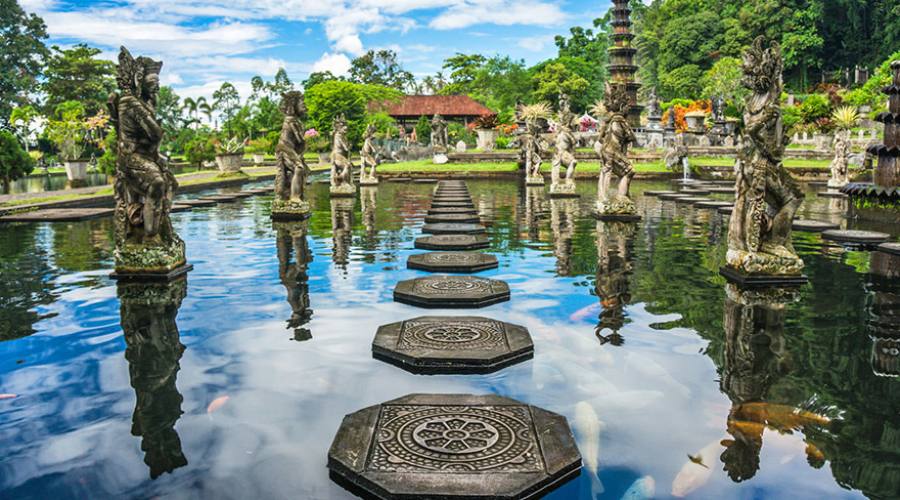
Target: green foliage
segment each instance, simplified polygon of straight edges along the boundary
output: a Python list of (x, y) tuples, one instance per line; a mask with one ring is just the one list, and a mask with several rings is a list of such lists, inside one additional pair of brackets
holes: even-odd
[(701, 92), (702, 96), (709, 98), (717, 96), (723, 97), (726, 101), (737, 102), (742, 102), (749, 91), (741, 84), (743, 73), (740, 59), (732, 57), (723, 57), (716, 62), (709, 70), (705, 72), (701, 80), (701, 84), (703, 88)]
[(305, 100), (308, 111), (308, 125), (330, 138), (334, 118), (341, 113), (345, 116), (348, 126), (348, 138), (352, 145), (359, 144), (364, 133), (368, 111), (369, 103), (382, 103), (397, 99), (402, 95), (397, 90), (374, 85), (368, 85), (344, 81), (333, 80), (321, 83), (308, 90), (305, 96)]
[(103, 129), (106, 124), (106, 117), (100, 115), (90, 118), (85, 118), (85, 108), (79, 101), (66, 101), (58, 105), (54, 112), (54, 117), (48, 121), (45, 131), (47, 138), (51, 140), (58, 150), (63, 161), (82, 159), (86, 149), (91, 145), (92, 134)]
[(49, 56), (49, 52), (43, 41), (48, 37), (45, 22), (36, 15), (26, 13), (16, 0), (0, 0), (0, 54), (0, 126), (6, 123), (14, 105), (23, 106), (29, 102), (29, 97), (39, 88), (38, 80), (45, 61)]
[(861, 87), (852, 91), (845, 96), (845, 101), (850, 104), (857, 106), (870, 106), (874, 109), (878, 109), (883, 108), (886, 97), (882, 92), (883, 88), (891, 84), (892, 80), (892, 74), (890, 66), (893, 61), (900, 60), (900, 50), (892, 54), (884, 61), (881, 64), (868, 81)]
[(213, 109), (221, 112), (225, 123), (235, 116), (240, 109), (240, 96), (235, 86), (229, 82), (223, 82), (219, 89), (212, 93), (213, 103)]
[(703, 73), (699, 66), (693, 64), (689, 64), (677, 68), (661, 75), (659, 93), (664, 98), (673, 98), (677, 97), (682, 98), (697, 99), (701, 97), (701, 90), (700, 83)]
[(9, 183), (30, 173), (34, 167), (34, 163), (30, 156), (23, 149), (14, 135), (8, 131), (0, 130), (0, 181), (2, 181), (4, 191), (8, 191)]
[(475, 133), (463, 124), (457, 123), (448, 123), (448, 133), (451, 146), (461, 141), (463, 142), (468, 146), (474, 146), (476, 143), (476, 133)]
[(668, 111), (671, 107), (676, 106), (680, 106), (684, 108), (688, 108), (692, 105), (694, 101), (692, 99), (676, 98), (670, 101), (661, 103), (661, 109), (664, 111)]
[(511, 140), (511, 138), (507, 136), (500, 135), (496, 139), (495, 145), (496, 149), (508, 149), (509, 144)]
[(415, 83), (415, 78), (410, 72), (405, 70), (397, 59), (397, 53), (391, 50), (370, 51), (352, 61), (350, 71), (350, 81), (357, 83), (375, 85), (392, 88), (400, 91), (404, 91), (412, 87)]
[(801, 114), (799, 106), (787, 106), (783, 105), (782, 109), (783, 127), (787, 134), (792, 134), (796, 126), (802, 123), (803, 120)]
[(308, 91), (315, 86), (321, 83), (330, 81), (341, 80), (345, 79), (334, 75), (329, 71), (324, 72), (316, 72), (310, 73), (309, 77), (302, 82), (303, 87), (305, 91)]
[(245, 152), (252, 154), (274, 154), (275, 145), (268, 137), (264, 136), (256, 139), (250, 140), (245, 148)]
[(32, 139), (34, 122), (40, 117), (39, 113), (31, 104), (14, 108), (9, 115), (9, 124), (16, 132), (25, 147), (27, 153), (29, 150), (29, 143)]
[(189, 163), (200, 167), (205, 163), (214, 160), (216, 152), (212, 136), (208, 134), (202, 133), (197, 135), (187, 143), (184, 149), (186, 158)]
[(105, 110), (109, 94), (116, 88), (115, 78), (115, 65), (110, 61), (97, 58), (103, 51), (83, 44), (78, 44), (68, 50), (53, 45), (53, 53), (44, 72), (45, 79), (43, 89), (47, 96), (44, 108), (48, 114), (63, 102), (76, 101), (83, 105), (86, 115), (90, 116)]
[(376, 132), (379, 136), (384, 137), (395, 132), (397, 127), (396, 122), (391, 116), (384, 112), (377, 112), (373, 113), (370, 113), (365, 120), (366, 126), (370, 124), (375, 124)]
[(595, 99), (590, 98), (587, 92), (591, 83), (586, 79), (570, 69), (564, 62), (558, 60), (547, 62), (534, 73), (533, 80), (533, 91), (532, 96), (535, 101), (546, 101), (554, 103), (558, 102), (561, 93), (569, 94), (574, 109), (578, 111), (584, 111)]
[[(429, 118), (425, 116), (421, 116), (415, 125), (415, 129), (418, 141), (422, 144), (429, 144), (430, 140), (431, 127)], [(448, 127), (448, 136), (449, 134), (449, 125)]]
[(802, 122), (808, 124), (812, 123), (821, 118), (829, 117), (831, 113), (831, 104), (827, 96), (820, 94), (811, 94), (799, 105), (799, 111)]
[(522, 60), (514, 60), (509, 57), (496, 56), (489, 58), (477, 54), (473, 55), (457, 54), (445, 60), (443, 68), (450, 71), (449, 82), (443, 82), (443, 74), (439, 74), (429, 80), (426, 86), (444, 95), (454, 95), (465, 94), (482, 103), (492, 110), (499, 112), (512, 112), (518, 100), (526, 98), (531, 91), (532, 83), (529, 71)]
[(103, 153), (98, 160), (98, 167), (100, 171), (108, 175), (115, 175), (117, 167), (117, 135), (115, 129), (111, 128), (102, 142)]

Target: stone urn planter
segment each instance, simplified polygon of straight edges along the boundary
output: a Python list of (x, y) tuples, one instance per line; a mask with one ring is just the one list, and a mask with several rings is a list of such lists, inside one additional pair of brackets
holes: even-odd
[(687, 123), (688, 131), (694, 133), (701, 133), (705, 132), (705, 125), (706, 113), (699, 111), (688, 113), (684, 116)]
[(494, 150), (498, 133), (496, 130), (488, 129), (477, 129), (477, 148), (486, 152)]
[(234, 153), (230, 154), (220, 154), (216, 155), (216, 163), (220, 172), (223, 173), (235, 173), (240, 171), (243, 158), (243, 153)]
[(265, 155), (263, 154), (254, 154), (252, 155), (253, 163), (256, 165), (261, 165), (263, 164), (265, 159)]
[(68, 180), (71, 181), (84, 181), (87, 177), (87, 172), (89, 164), (89, 160), (74, 160), (70, 161), (65, 161), (64, 165)]

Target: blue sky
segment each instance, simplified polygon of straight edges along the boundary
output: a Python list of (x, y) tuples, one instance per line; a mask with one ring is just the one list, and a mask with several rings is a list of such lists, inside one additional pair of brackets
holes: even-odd
[(233, 82), (246, 98), (251, 76), (258, 75), (268, 79), (282, 66), (297, 83), (313, 70), (346, 71), (350, 59), (370, 49), (390, 48), (398, 52), (405, 67), (420, 77), (438, 71), (444, 58), (457, 52), (510, 55), (534, 63), (556, 54), (552, 36), (567, 33), (570, 26), (588, 25), (607, 10), (611, 1), (560, 0), (18, 0), (22, 7), (45, 18), (52, 43), (64, 46), (82, 42), (103, 49), (105, 58), (114, 59), (120, 45), (125, 45), (135, 54), (147, 55), (164, 60), (163, 83), (173, 86), (182, 97), (208, 96), (225, 80)]

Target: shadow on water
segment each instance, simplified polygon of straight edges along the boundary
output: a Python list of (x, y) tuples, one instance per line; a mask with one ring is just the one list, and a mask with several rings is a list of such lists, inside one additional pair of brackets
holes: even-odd
[[(581, 477), (547, 496), (551, 499), (628, 498), (734, 498), (790, 496), (794, 498), (895, 498), (900, 488), (900, 264), (896, 256), (827, 244), (815, 233), (795, 233), (795, 244), (806, 262), (810, 284), (798, 290), (750, 294), (730, 287), (717, 272), (725, 257), (726, 217), (716, 212), (643, 196), (637, 199), (644, 220), (638, 224), (598, 223), (591, 216), (594, 184), (580, 183), (581, 200), (550, 200), (545, 191), (510, 182), (469, 181), (471, 192), (501, 265), (479, 275), (508, 281), (513, 299), (478, 313), (528, 327), (535, 343), (535, 358), (490, 375), (415, 376), (371, 358), (371, 339), (378, 326), (425, 314), (391, 299), (395, 283), (424, 274), (404, 266), (427, 209), (432, 186), (390, 183), (362, 190), (357, 200), (330, 200), (325, 185), (312, 186), (313, 218), (302, 223), (271, 223), (268, 195), (172, 215), (195, 267), (188, 279), (165, 285), (114, 284), (106, 277), (112, 262), (111, 221), (0, 226), (0, 393), (17, 395), (0, 401), (0, 498), (202, 497), (346, 499), (352, 496), (327, 478), (326, 453), (343, 414), (413, 392), (498, 393), (568, 416), (586, 463)], [(811, 197), (801, 210), (803, 216), (849, 225), (832, 201)], [(666, 183), (636, 183), (636, 191), (670, 188)]]

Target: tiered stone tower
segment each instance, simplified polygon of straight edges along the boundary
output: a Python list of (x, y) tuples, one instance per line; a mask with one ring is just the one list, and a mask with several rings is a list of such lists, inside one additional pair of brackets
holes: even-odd
[(626, 84), (631, 106), (628, 115), (628, 122), (633, 127), (640, 127), (640, 114), (644, 107), (637, 105), (637, 93), (641, 85), (634, 79), (638, 68), (634, 63), (634, 59), (637, 49), (632, 46), (632, 42), (635, 36), (631, 31), (632, 23), (630, 19), (631, 10), (629, 6), (629, 0), (613, 0), (614, 5), (613, 10), (614, 19), (612, 23), (614, 46), (609, 48), (609, 68), (612, 82)]

